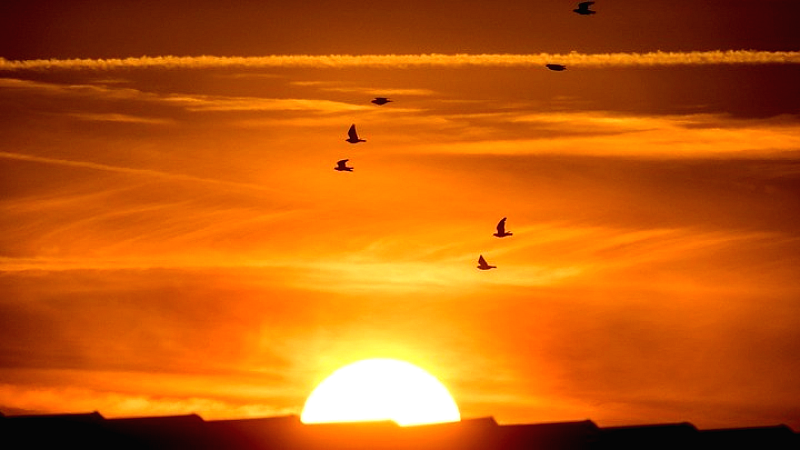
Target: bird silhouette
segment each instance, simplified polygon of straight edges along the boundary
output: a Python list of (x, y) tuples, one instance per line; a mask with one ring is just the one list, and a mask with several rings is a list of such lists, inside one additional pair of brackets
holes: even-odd
[(478, 260), (478, 264), (480, 264), (476, 267), (481, 270), (487, 270), (491, 269), (496, 268), (496, 266), (488, 264), (482, 255), (480, 255)]
[(546, 67), (551, 70), (554, 71), (562, 71), (566, 70), (566, 66), (565, 65), (557, 64), (546, 64)]
[(361, 142), (366, 142), (366, 140), (360, 139), (359, 138), (357, 134), (355, 124), (352, 124), (348, 132), (348, 139), (345, 140), (348, 142), (354, 144)]
[(584, 1), (586, 2), (581, 2), (578, 4), (578, 8), (573, 10), (576, 13), (582, 15), (589, 15), (594, 14), (597, 12), (593, 10), (591, 10), (588, 8), (596, 2), (592, 1)]
[(350, 160), (348, 159), (342, 159), (344, 160), (340, 160), (337, 162), (337, 166), (333, 169), (335, 170), (340, 171), (345, 171), (352, 172), (354, 168), (346, 166), (346, 163)]
[(505, 223), (507, 219), (505, 217), (499, 221), (496, 228), (497, 232), (492, 235), (500, 238), (513, 235), (514, 234), (510, 232), (506, 232), (505, 227)]
[(385, 97), (377, 97), (370, 102), (380, 106), (390, 102), (392, 102), (393, 101)]

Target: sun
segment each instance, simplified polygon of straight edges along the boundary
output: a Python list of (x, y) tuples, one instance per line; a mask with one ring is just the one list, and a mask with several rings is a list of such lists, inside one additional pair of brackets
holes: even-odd
[(457, 405), (444, 385), (426, 371), (410, 363), (392, 359), (369, 359), (359, 361), (338, 369), (319, 384), (307, 398), (301, 417), (302, 423), (318, 423), (392, 420), (401, 426), (460, 421), (460, 415)]

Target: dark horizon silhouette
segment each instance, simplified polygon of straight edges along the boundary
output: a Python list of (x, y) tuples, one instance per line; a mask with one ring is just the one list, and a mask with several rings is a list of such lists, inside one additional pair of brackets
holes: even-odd
[(82, 414), (0, 416), (0, 445), (7, 448), (150, 449), (203, 449), (252, 450), (285, 449), (300, 450), (373, 449), (502, 449), (506, 450), (527, 449), (569, 450), (662, 448), (701, 449), (731, 448), (786, 449), (798, 448), (800, 436), (785, 424), (751, 427), (712, 429), (699, 429), (688, 422), (602, 427), (590, 420), (517, 424), (499, 424), (491, 417), (469, 419), (453, 422), (401, 427), (390, 421), (303, 424), (296, 415), (258, 418), (207, 420), (196, 414), (121, 418), (105, 418), (98, 412)]

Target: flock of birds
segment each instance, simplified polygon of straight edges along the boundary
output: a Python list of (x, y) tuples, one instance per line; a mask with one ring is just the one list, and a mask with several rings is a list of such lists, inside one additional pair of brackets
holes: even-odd
[[(579, 3), (577, 8), (572, 11), (581, 15), (591, 15), (597, 12), (589, 8), (596, 2), (592, 1), (585, 1)], [(359, 138), (355, 124), (352, 124), (348, 131), (348, 138), (344, 141), (354, 144), (365, 142), (367, 140)], [(500, 220), (496, 226), (496, 231), (493, 236), (500, 238), (514, 235), (505, 229), (506, 217)], [(497, 266), (489, 264), (482, 255), (479, 255), (477, 268), (480, 270), (488, 270), (497, 268)], [(346, 165), (349, 159), (343, 159), (338, 161), (334, 170), (348, 172), (352, 172), (354, 168)], [(386, 97), (376, 97), (370, 102), (379, 106), (392, 102), (392, 100)], [(550, 63), (545, 65), (549, 70), (556, 71), (562, 71), (566, 70), (566, 66), (561, 64)]]

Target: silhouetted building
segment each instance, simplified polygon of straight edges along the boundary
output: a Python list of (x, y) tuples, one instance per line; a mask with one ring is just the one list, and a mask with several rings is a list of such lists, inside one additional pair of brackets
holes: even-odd
[(207, 423), (199, 416), (195, 414), (182, 416), (129, 418), (123, 419), (108, 419), (105, 424), (109, 434), (117, 444), (125, 448), (170, 449), (202, 449), (207, 448), (210, 436), (207, 427)]
[(785, 425), (777, 425), (779, 426), (758, 427), (727, 429), (703, 430), (699, 431), (701, 448), (747, 448), (752, 449), (763, 448), (787, 450), (792, 449), (800, 449), (800, 436)]
[(698, 431), (694, 425), (685, 422), (683, 423), (628, 426), (602, 428), (600, 441), (602, 449), (611, 449), (630, 450), (646, 448), (651, 449), (691, 449), (698, 448)]
[(107, 421), (97, 412), (85, 414), (43, 415), (21, 416), (7, 416), (0, 420), (0, 447), (6, 449), (18, 448), (23, 449), (33, 449), (58, 448), (67, 444), (74, 444), (82, 448), (102, 448), (113, 443), (113, 438), (105, 427)]
[(600, 440), (600, 430), (595, 423), (589, 420), (584, 421), (525, 425), (512, 425), (498, 427), (498, 433), (501, 444), (498, 448), (537, 449), (565, 449), (595, 449)]
[(210, 435), (210, 443), (213, 448), (247, 449), (252, 450), (285, 449), (300, 448), (299, 437), (302, 433), (303, 426), (298, 416), (285, 416), (283, 417), (212, 421), (207, 422), (207, 428)]
[(381, 450), (476, 450), (480, 449), (527, 450), (683, 449), (714, 449), (737, 448), (760, 449), (800, 449), (800, 437), (786, 425), (764, 427), (700, 430), (690, 423), (656, 424), (601, 428), (591, 421), (506, 425), (499, 425), (491, 418), (472, 419), (459, 422), (405, 427), (389, 422), (350, 423), (305, 425), (295, 416), (252, 419), (205, 421), (197, 415), (108, 419), (95, 413), (33, 416), (5, 416), (0, 413), (0, 449), (42, 449), (57, 448), (134, 450), (143, 449), (246, 450), (353, 450), (358, 449)]

